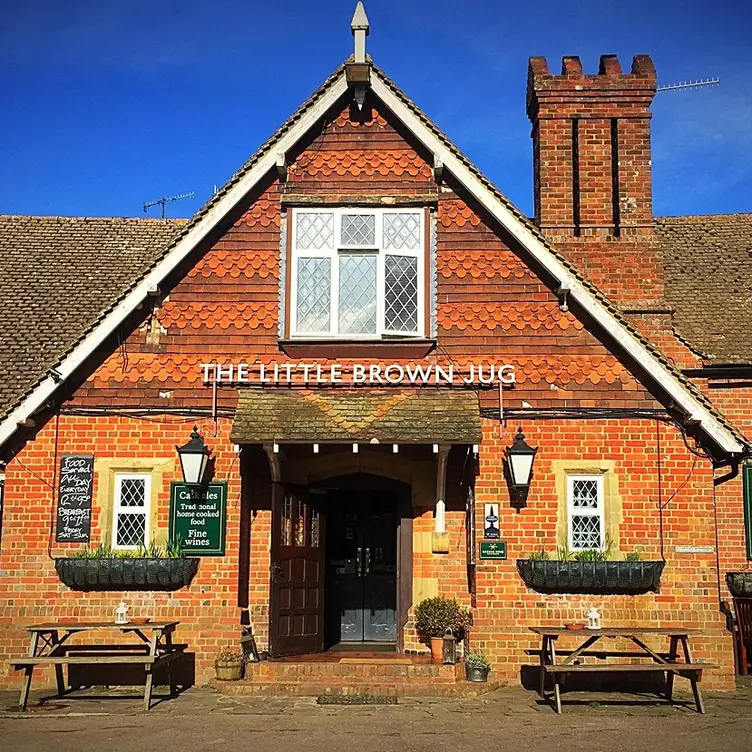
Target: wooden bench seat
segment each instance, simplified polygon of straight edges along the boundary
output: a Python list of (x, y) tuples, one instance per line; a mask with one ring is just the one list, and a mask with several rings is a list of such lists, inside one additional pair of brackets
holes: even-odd
[(57, 665), (80, 664), (115, 664), (122, 663), (149, 664), (159, 664), (174, 660), (181, 655), (183, 651), (176, 651), (158, 656), (142, 655), (87, 655), (77, 656), (73, 655), (59, 656), (27, 657), (17, 657), (9, 660), (10, 665), (16, 670), (26, 666), (32, 666), (46, 664)]
[(605, 665), (591, 664), (570, 664), (544, 665), (544, 671), (551, 673), (598, 672), (662, 672), (667, 671), (675, 673), (693, 672), (700, 673), (706, 668), (717, 668), (718, 665), (702, 663), (677, 663), (667, 664), (657, 663), (651, 664), (644, 663), (640, 664), (609, 664)]

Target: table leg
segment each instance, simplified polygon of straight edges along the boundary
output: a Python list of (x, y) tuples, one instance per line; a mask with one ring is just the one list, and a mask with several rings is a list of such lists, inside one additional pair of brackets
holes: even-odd
[[(146, 681), (144, 695), (144, 706), (147, 711), (150, 709), (151, 703), (153, 683), (153, 672), (154, 662), (145, 664), (146, 676)], [(158, 639), (161, 634), (156, 628), (152, 634), (150, 642), (150, 648), (149, 655), (154, 659), (157, 654)]]
[(546, 674), (545, 670), (545, 666), (548, 655), (548, 638), (546, 635), (542, 635), (542, 642), (540, 656), (540, 665), (539, 688), (539, 695), (545, 699), (545, 678)]
[[(668, 662), (675, 663), (677, 658), (678, 648), (678, 637), (674, 636), (670, 636), (670, 644)], [(675, 673), (672, 671), (668, 671), (666, 679), (666, 698), (668, 702), (672, 702), (673, 688)]]
[[(24, 682), (21, 691), (19, 701), (19, 707), (22, 711), (26, 711), (33, 674), (33, 665), (25, 666), (25, 673)], [(39, 639), (39, 634), (33, 631), (30, 636), (30, 641), (27, 653), (29, 657), (35, 657), (36, 655)]]
[[(170, 697), (175, 697), (177, 694), (177, 689), (174, 680), (174, 676), (172, 668), (172, 661), (171, 659), (166, 662), (168, 678)], [(172, 639), (172, 632), (167, 632), (164, 638), (166, 651), (170, 654), (173, 652)]]
[[(63, 666), (59, 664), (55, 664), (55, 670), (58, 696), (64, 696), (66, 687), (64, 679)], [(51, 653), (54, 654), (56, 649), (60, 646), (61, 643), (58, 631), (52, 631), (52, 638), (54, 641), (54, 645), (51, 650)]]
[[(555, 710), (558, 714), (562, 713), (560, 693), (559, 677), (559, 673), (553, 673), (554, 693)], [(550, 643), (551, 665), (556, 665), (555, 637), (552, 637)]]
[[(697, 672), (692, 672), (688, 677), (690, 681), (696, 706), (698, 713), (703, 714), (705, 712), (702, 698), (698, 687)], [(692, 659), (687, 636), (682, 636), (681, 638), (682, 648), (685, 660), (688, 663), (692, 663)]]

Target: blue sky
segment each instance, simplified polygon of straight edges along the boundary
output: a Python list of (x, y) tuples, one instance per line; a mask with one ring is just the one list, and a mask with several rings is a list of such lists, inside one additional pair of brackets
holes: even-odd
[[(355, 0), (149, 0), (0, 0), (0, 213), (71, 215), (142, 215), (143, 201), (194, 190), (197, 197), (169, 207), (168, 216), (188, 216), (210, 196), (214, 184), (221, 184), (353, 49), (349, 25)], [(617, 53), (626, 69), (634, 53), (652, 54), (661, 84), (719, 75), (721, 86), (659, 94), (654, 102), (653, 143), (655, 213), (661, 215), (752, 211), (752, 4), (747, 0), (582, 0), (518, 2), (478, 0), (366, 0), (371, 27), (367, 50), (395, 81), (524, 212), (532, 213), (532, 158), (525, 99), (527, 58), (544, 54), (557, 72), (562, 54), (579, 54), (587, 71), (594, 73), (601, 53)]]

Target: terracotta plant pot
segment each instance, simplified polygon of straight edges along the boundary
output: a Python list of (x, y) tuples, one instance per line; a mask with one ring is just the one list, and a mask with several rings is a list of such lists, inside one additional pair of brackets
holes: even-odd
[(236, 681), (242, 679), (243, 666), (242, 662), (224, 662), (216, 661), (215, 664), (216, 676), (217, 680), (228, 681)]
[(432, 660), (440, 662), (443, 660), (443, 638), (439, 637), (430, 637), (430, 644)]

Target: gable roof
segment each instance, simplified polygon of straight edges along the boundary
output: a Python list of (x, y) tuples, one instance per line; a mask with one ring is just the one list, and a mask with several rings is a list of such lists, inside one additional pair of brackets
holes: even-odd
[(0, 415), (4, 415), (44, 378), (46, 374), (98, 320), (102, 311), (115, 302), (159, 254), (185, 221), (138, 218), (85, 218), (0, 215), (0, 283), (2, 287), (0, 339)]
[[(737, 459), (748, 452), (746, 441), (690, 382), (679, 373), (652, 344), (624, 319), (615, 307), (550, 245), (542, 234), (375, 65), (371, 65), (370, 78), (371, 90), (402, 124), (500, 225), (569, 295), (619, 349), (645, 372), (649, 378), (686, 417), (695, 423), (714, 449), (713, 455), (717, 460)], [(69, 377), (146, 297), (237, 205), (260, 180), (276, 167), (279, 157), (284, 157), (348, 92), (346, 67), (343, 63), (322, 85), (200, 210), (153, 261), (137, 283), (128, 288), (118, 301), (102, 314), (98, 323), (72, 347), (55, 369), (63, 380)], [(19, 423), (34, 413), (58, 388), (59, 382), (49, 376), (27, 392), (23, 402), (0, 422), (0, 446), (13, 434)]]
[(657, 218), (656, 225), (663, 251), (666, 299), (675, 310), (674, 323), (679, 334), (712, 365), (752, 365), (752, 214), (671, 217)]

